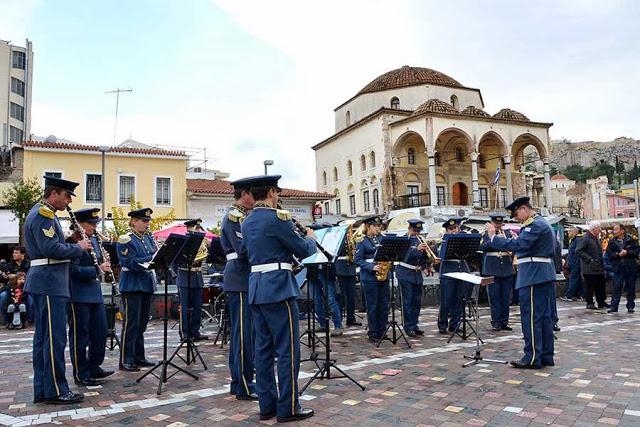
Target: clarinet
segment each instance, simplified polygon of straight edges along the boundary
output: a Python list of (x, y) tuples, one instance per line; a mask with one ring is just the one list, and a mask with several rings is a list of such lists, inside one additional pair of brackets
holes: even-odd
[[(102, 241), (104, 236), (102, 236), (96, 229), (94, 236), (97, 242), (101, 257), (105, 262), (110, 262), (110, 258), (108, 253), (104, 248)], [(112, 271), (105, 271), (104, 274), (105, 281), (106, 281), (111, 285), (114, 290), (117, 289), (114, 275)]]
[[(81, 238), (81, 240), (88, 239), (88, 238), (84, 230), (79, 224), (74, 213), (69, 205), (67, 205), (66, 209), (69, 215), (72, 229), (77, 230)], [(95, 268), (98, 275), (101, 275), (102, 271), (95, 252), (92, 247), (89, 251), (91, 258)]]

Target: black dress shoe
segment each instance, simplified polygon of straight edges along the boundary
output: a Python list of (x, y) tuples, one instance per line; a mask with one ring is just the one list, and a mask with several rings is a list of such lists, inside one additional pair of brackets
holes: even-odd
[(193, 340), (196, 341), (200, 341), (207, 340), (210, 338), (206, 335), (201, 334), (199, 335), (194, 337)]
[(65, 394), (59, 396), (55, 398), (49, 398), (45, 399), (45, 402), (51, 404), (73, 404), (81, 402), (84, 398), (84, 394), (75, 393), (70, 391)]
[(516, 368), (521, 369), (541, 369), (541, 366), (532, 365), (528, 363), (526, 363), (521, 360), (515, 360), (510, 362), (511, 365)]
[(258, 400), (258, 395), (255, 393), (251, 393), (251, 394), (243, 396), (238, 396), (236, 395), (237, 400), (243, 400), (254, 401)]
[(492, 326), (492, 330), (495, 331), (500, 331), (503, 329), (499, 326)]
[(298, 421), (304, 419), (309, 418), (314, 415), (314, 413), (313, 409), (309, 408), (302, 408), (302, 409), (294, 414), (286, 417), (277, 417), (277, 421), (279, 422), (283, 422)]
[(103, 382), (97, 380), (92, 378), (87, 378), (89, 379), (81, 379), (75, 380), (75, 384), (77, 385), (84, 386), (97, 386), (103, 384)]
[(114, 371), (108, 370), (109, 371), (101, 369), (92, 374), (92, 377), (98, 379), (104, 378), (114, 374)]
[(405, 331), (405, 334), (410, 337), (415, 337), (416, 335), (416, 333), (415, 332), (411, 330), (412, 331)]
[(557, 332), (561, 331), (561, 329), (556, 322), (555, 324), (554, 322), (553, 327), (553, 331)]
[(632, 314), (633, 313), (636, 311), (633, 309), (628, 309), (628, 313)]
[(609, 308), (611, 307), (610, 304), (609, 304), (606, 302), (604, 302), (600, 308)]
[(45, 398), (43, 397), (36, 397), (38, 396), (34, 397), (33, 402), (35, 404), (39, 403), (43, 403), (45, 400)]
[(457, 324), (455, 327), (449, 326), (448, 331), (450, 332), (454, 332), (457, 328)]
[(357, 322), (347, 322), (347, 326), (362, 326), (362, 324), (363, 323), (355, 321)]
[(445, 329), (439, 329), (439, 333), (442, 334), (447, 334), (447, 330)]
[(260, 413), (260, 420), (268, 420), (276, 416), (276, 412), (274, 411), (275, 412), (264, 413)]
[(548, 362), (542, 361), (542, 366), (555, 366), (555, 365), (554, 361), (550, 361)]
[(140, 368), (134, 364), (124, 363), (126, 364), (121, 364), (119, 365), (119, 369), (123, 371), (133, 372), (136, 371), (140, 371)]
[(135, 360), (134, 363), (136, 366), (141, 367), (150, 367), (155, 366), (155, 363), (150, 361), (146, 359), (142, 359), (144, 360)]
[(507, 325), (502, 325), (501, 328), (501, 330), (507, 331), (511, 331), (514, 329), (511, 326)]
[(593, 304), (587, 304), (586, 307), (586, 309), (596, 310), (597, 309), (595, 305)]
[(417, 329), (414, 330), (414, 331), (416, 335), (420, 335), (421, 336), (425, 335), (425, 332), (421, 330)]

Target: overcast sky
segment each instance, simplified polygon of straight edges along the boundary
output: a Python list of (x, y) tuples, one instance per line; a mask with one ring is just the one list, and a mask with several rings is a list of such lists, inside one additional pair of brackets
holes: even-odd
[(84, 0), (0, 0), (0, 38), (23, 46), (27, 37), (35, 44), (32, 133), (94, 144), (113, 144), (115, 97), (104, 92), (118, 88), (133, 88), (133, 93), (121, 95), (117, 139), (118, 143), (130, 137), (143, 143), (207, 147), (215, 168), (231, 173), (232, 178), (263, 173), (264, 159), (274, 159), (270, 172), (283, 174), (283, 186), (315, 190), (313, 145), (333, 134), (334, 122), (333, 110), (380, 74), (405, 65), (428, 67), (445, 73), (467, 86), (481, 89), (487, 112), (492, 114), (505, 107), (516, 109), (535, 121), (554, 122), (550, 131), (552, 139), (609, 140), (622, 136), (640, 139), (640, 116), (637, 105), (640, 95), (640, 2), (607, 0), (545, 1), (356, 1), (122, 0), (91, 2)]

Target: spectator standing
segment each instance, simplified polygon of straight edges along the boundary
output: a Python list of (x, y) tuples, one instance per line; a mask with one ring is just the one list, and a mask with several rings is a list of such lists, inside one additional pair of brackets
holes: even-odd
[(627, 302), (626, 306), (629, 313), (633, 313), (635, 308), (635, 288), (637, 277), (638, 267), (637, 262), (640, 252), (638, 240), (627, 235), (623, 226), (619, 225), (615, 225), (613, 230), (614, 234), (614, 238), (610, 239), (606, 252), (611, 261), (611, 269), (613, 272), (613, 280), (614, 286), (611, 301), (611, 306), (607, 313), (613, 313), (617, 312), (622, 293), (623, 285), (626, 289)]
[(565, 267), (569, 272), (569, 286), (565, 295), (560, 297), (561, 300), (566, 301), (572, 301), (574, 297), (580, 296), (583, 299), (585, 295), (585, 285), (581, 273), (580, 260), (576, 254), (576, 246), (582, 235), (578, 234), (577, 228), (572, 226), (568, 229), (569, 241), (569, 245)]
[(596, 309), (594, 302), (594, 295), (599, 308), (601, 309), (610, 307), (605, 300), (606, 296), (602, 243), (599, 237), (601, 230), (601, 222), (592, 220), (589, 224), (589, 230), (579, 241), (576, 246), (576, 255), (580, 260), (581, 269), (586, 286), (587, 309)]

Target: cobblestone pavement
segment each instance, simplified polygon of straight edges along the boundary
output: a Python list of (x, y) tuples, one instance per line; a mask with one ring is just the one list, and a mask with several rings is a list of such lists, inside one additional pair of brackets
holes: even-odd
[[(366, 387), (365, 392), (346, 379), (316, 380), (301, 397), (302, 406), (315, 408), (315, 416), (297, 425), (354, 426), (444, 426), (607, 425), (640, 426), (640, 316), (623, 313), (608, 315), (603, 311), (586, 311), (582, 302), (567, 303), (558, 301), (561, 331), (557, 334), (555, 366), (537, 370), (517, 370), (507, 365), (483, 363), (467, 368), (462, 368), (463, 354), (474, 354), (475, 339), (464, 341), (457, 337), (447, 344), (447, 337), (436, 333), (436, 309), (423, 309), (420, 321), (426, 336), (411, 340), (411, 350), (401, 341), (394, 345), (387, 341), (378, 348), (366, 341), (363, 327), (349, 328), (343, 336), (332, 340), (332, 354), (340, 367)], [(0, 330), (0, 425), (54, 424), (119, 426), (124, 425), (214, 425), (275, 424), (275, 419), (259, 422), (257, 402), (238, 401), (228, 393), (227, 345), (223, 350), (211, 340), (198, 346), (209, 368), (206, 372), (199, 363), (189, 367), (201, 377), (196, 381), (183, 374), (176, 375), (165, 384), (161, 397), (156, 394), (158, 382), (153, 376), (135, 383), (140, 374), (117, 371), (117, 350), (108, 352), (103, 368), (116, 370), (101, 387), (71, 387), (85, 394), (86, 398), (82, 404), (64, 407), (32, 403), (31, 339), (34, 330), (30, 329), (17, 331)], [(481, 308), (482, 355), (486, 358), (510, 360), (520, 357), (522, 345), (517, 309), (512, 307), (513, 332), (490, 332), (488, 308)], [(146, 335), (148, 357), (158, 360), (162, 357), (162, 323), (153, 321)], [(316, 369), (314, 362), (303, 362), (299, 381), (301, 388)], [(178, 344), (177, 330), (170, 331), (170, 349)], [(216, 325), (207, 324), (205, 333), (215, 335)], [(302, 345), (303, 359), (309, 355), (308, 349)], [(67, 379), (71, 378), (71, 367), (67, 362)], [(301, 332), (307, 328), (303, 320)]]

